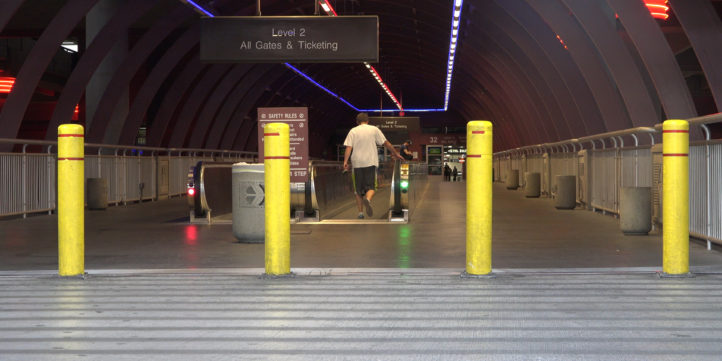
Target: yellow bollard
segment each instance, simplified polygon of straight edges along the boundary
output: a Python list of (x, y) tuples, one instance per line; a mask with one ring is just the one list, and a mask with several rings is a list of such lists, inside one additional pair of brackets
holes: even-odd
[(58, 202), (57, 206), (58, 220), (58, 246), (59, 276), (74, 276), (83, 275), (84, 271), (84, 130), (82, 126), (77, 124), (63, 124), (58, 127), (58, 156), (57, 160), (58, 174)]
[(267, 275), (277, 276), (278, 275), (290, 275), (290, 158), (289, 125), (281, 123), (267, 123), (264, 129), (265, 200), (265, 270)]
[(689, 123), (684, 120), (668, 120), (663, 123), (663, 254), (663, 273), (671, 276), (678, 275), (685, 275), (689, 273), (689, 137)]
[(466, 216), (466, 274), (472, 276), (491, 275), (492, 205), (492, 189), (493, 127), (490, 121), (470, 121), (467, 125), (467, 156), (466, 160), (467, 176), (466, 193), (467, 191)]

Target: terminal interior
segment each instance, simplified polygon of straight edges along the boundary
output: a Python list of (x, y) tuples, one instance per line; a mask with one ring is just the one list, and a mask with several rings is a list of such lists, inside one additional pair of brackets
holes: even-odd
[[(257, 358), (262, 359), (463, 359), (718, 360), (722, 328), (718, 302), (722, 286), (722, 114), (722, 0), (261, 0), (1, 0), (0, 5), (0, 360), (135, 359)], [(290, 274), (269, 276), (265, 217), (266, 184), (249, 170), (279, 155), (264, 153), (265, 125), (279, 121), (289, 125), (289, 145), (282, 157), (290, 166)], [(400, 161), (380, 145), (374, 215), (358, 219), (351, 173), (344, 170), (345, 139), (359, 113), (366, 113), (397, 151), (406, 143), (413, 159)], [(62, 277), (60, 198), (65, 195), (66, 163), (78, 162), (82, 187), (73, 199), (82, 215), (82, 271), (74, 277)], [(490, 209), (491, 273), (468, 278), (469, 252), (470, 197), (483, 190)], [(681, 228), (690, 270), (668, 275), (669, 247), (664, 243), (666, 230)], [(209, 25), (227, 21), (288, 21), (271, 32), (231, 31), (209, 34)], [(356, 30), (313, 33), (312, 25), (357, 19)], [(470, 162), (489, 160), (489, 177), (479, 184)], [(484, 134), (491, 153), (481, 156), (473, 148), (475, 134)], [(479, 133), (468, 124), (486, 120), (491, 127)], [(687, 201), (673, 209), (670, 189)], [(368, 22), (378, 24), (378, 33), (357, 31)], [(77, 134), (63, 134), (59, 126), (82, 126)], [(71, 139), (80, 153), (62, 154)], [(377, 52), (360, 54), (369, 41)]]

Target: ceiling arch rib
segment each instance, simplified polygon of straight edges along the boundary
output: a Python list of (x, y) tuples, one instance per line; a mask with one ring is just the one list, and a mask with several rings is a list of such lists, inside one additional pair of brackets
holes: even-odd
[(514, 57), (519, 58), (523, 57), (532, 71), (543, 79), (542, 81), (549, 87), (550, 94), (562, 112), (566, 125), (568, 137), (579, 137), (588, 134), (586, 124), (574, 100), (574, 95), (570, 93), (557, 70), (549, 60), (544, 52), (522, 27), (501, 8), (489, 2), (489, 13), (485, 12), (490, 27), (496, 27), (490, 34), (506, 45), (509, 50), (515, 52)]
[(697, 115), (693, 100), (686, 82), (672, 51), (661, 29), (656, 20), (650, 16), (648, 8), (643, 3), (623, 0), (607, 0), (607, 2), (617, 14), (635, 46), (652, 80), (668, 118), (689, 118)]
[[(184, 23), (195, 16), (194, 12), (185, 6), (179, 5), (173, 11), (154, 23), (143, 35), (129, 51), (127, 55), (115, 72), (100, 100), (87, 135), (89, 141), (100, 143), (117, 144), (121, 133), (126, 116), (108, 117), (108, 114), (114, 114), (124, 93), (137, 72), (144, 64), (153, 51), (177, 29)], [(122, 104), (120, 106), (128, 106)]]
[[(195, 57), (198, 50), (197, 45), (199, 37), (199, 26), (197, 25), (190, 28), (175, 41), (162, 56), (145, 79), (141, 87), (132, 101), (129, 112), (124, 124), (119, 142), (121, 144), (133, 144), (139, 129), (146, 117), (147, 112), (152, 102), (157, 97), (161, 97), (158, 93), (165, 82), (169, 81), (169, 77), (173, 75), (174, 70), (183, 68), (187, 64), (189, 57)], [(199, 71), (201, 65), (197, 62), (196, 71)]]
[[(16, 77), (12, 92), (8, 96), (0, 112), (0, 138), (13, 138), (17, 136), (26, 111), (37, 86), (48, 65), (60, 47), (61, 43), (96, 2), (98, 0), (70, 0), (48, 24), (28, 55)], [(9, 151), (13, 146), (9, 144), (0, 144), (0, 151)]]
[(579, 68), (570, 55), (563, 47), (552, 30), (524, 0), (495, 0), (497, 4), (505, 10), (526, 32), (534, 41), (547, 57), (558, 73), (571, 93), (585, 123), (587, 134), (594, 134), (603, 133), (608, 131), (596, 100)]
[(716, 105), (717, 111), (722, 113), (722, 68), (719, 63), (722, 58), (722, 22), (711, 1), (703, 0), (670, 0), (669, 2), (693, 48), (703, 71)]
[(191, 148), (201, 148), (206, 141), (213, 124), (223, 103), (226, 101), (232, 90), (243, 78), (251, 66), (248, 64), (235, 64), (231, 69), (220, 81), (218, 84), (209, 91), (207, 99), (202, 104), (202, 109), (194, 123), (187, 146)]
[(210, 66), (209, 70), (202, 75), (198, 82), (194, 84), (188, 96), (183, 103), (178, 116), (173, 118), (177, 120), (173, 124), (168, 145), (171, 147), (184, 147), (193, 122), (197, 118), (203, 103), (207, 100), (209, 95), (215, 87), (217, 87), (222, 78), (227, 75), (233, 66), (226, 64), (215, 64)]
[(630, 54), (628, 49), (617, 34), (615, 27), (616, 22), (613, 13), (604, 0), (562, 0), (572, 12), (601, 56), (625, 104), (634, 127), (641, 126), (650, 126), (662, 121), (661, 116), (645, 84), (643, 77)]
[(609, 75), (605, 65), (599, 58), (597, 51), (575, 18), (569, 16), (569, 10), (558, 0), (526, 0), (537, 13), (557, 35), (561, 37), (568, 46), (569, 53), (581, 71), (595, 98), (609, 131), (631, 128), (633, 125), (622, 99), (616, 87)]
[(209, 67), (201, 64), (198, 57), (191, 57), (183, 67), (179, 74), (173, 81), (167, 92), (161, 96), (160, 105), (153, 121), (149, 126), (147, 139), (148, 145), (158, 147), (163, 146), (163, 140), (167, 138), (167, 133), (172, 127), (171, 120), (181, 100), (188, 90), (194, 83), (197, 78)]
[(493, 44), (501, 51), (497, 52), (507, 60), (501, 59), (511, 67), (512, 65), (519, 70), (511, 69), (511, 71), (516, 72), (528, 86), (532, 95), (537, 97), (537, 106), (541, 109), (548, 115), (548, 119), (555, 132), (554, 137), (558, 139), (566, 139), (571, 137), (571, 133), (566, 116), (561, 109), (552, 92), (548, 85), (536, 70), (533, 62), (528, 59), (516, 46), (514, 41), (508, 38), (506, 34), (498, 29), (494, 29), (494, 25), (488, 20), (483, 23), (484, 30), (479, 31), (487, 37), (484, 42), (490, 45)]
[(519, 107), (527, 110), (527, 117), (519, 119), (524, 124), (529, 124), (537, 130), (532, 134), (537, 135), (529, 140), (533, 142), (537, 140), (533, 138), (550, 139), (555, 139), (555, 134), (556, 130), (547, 125), (553, 124), (550, 117), (543, 105), (541, 100), (535, 89), (532, 89), (528, 81), (522, 78), (517, 69), (511, 67), (511, 59), (507, 59), (497, 56), (499, 50), (494, 48), (495, 44), (482, 42), (479, 37), (475, 37), (473, 47), (464, 50), (470, 53), (475, 52), (479, 52), (477, 61), (486, 61), (485, 69), (495, 70), (489, 74), (496, 75), (497, 83), (506, 90), (509, 89), (511, 96), (505, 99), (510, 105), (510, 107)]
[(249, 70), (227, 98), (218, 114), (216, 119), (212, 126), (208, 137), (205, 143), (205, 148), (219, 148), (223, 134), (228, 132), (228, 128), (232, 128), (230, 124), (231, 118), (239, 104), (250, 90), (251, 86), (261, 77), (268, 72), (274, 65), (266, 64), (253, 64)]

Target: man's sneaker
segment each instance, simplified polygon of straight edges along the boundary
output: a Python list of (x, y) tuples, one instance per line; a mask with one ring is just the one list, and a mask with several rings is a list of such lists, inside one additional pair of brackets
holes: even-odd
[(363, 197), (363, 201), (367, 215), (370, 217), (374, 216), (373, 215), (373, 209), (369, 200), (365, 197)]
[(359, 219), (364, 219), (364, 217), (363, 213), (361, 213), (356, 217)]

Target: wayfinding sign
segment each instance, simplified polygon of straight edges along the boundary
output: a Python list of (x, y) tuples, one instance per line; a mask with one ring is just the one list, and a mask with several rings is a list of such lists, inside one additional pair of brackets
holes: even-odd
[(267, 123), (285, 123), (289, 125), (290, 157), (290, 174), (292, 183), (305, 183), (308, 170), (308, 156), (309, 152), (308, 141), (308, 111), (306, 107), (278, 107), (274, 108), (258, 108), (258, 131), (259, 159), (262, 160), (264, 156), (263, 129)]
[(330, 62), (348, 63), (367, 62), (378, 62), (379, 27), (378, 16), (293, 16), (287, 17), (273, 16), (256, 17), (205, 17), (201, 19), (200, 57), (202, 62), (213, 63), (239, 63)]

